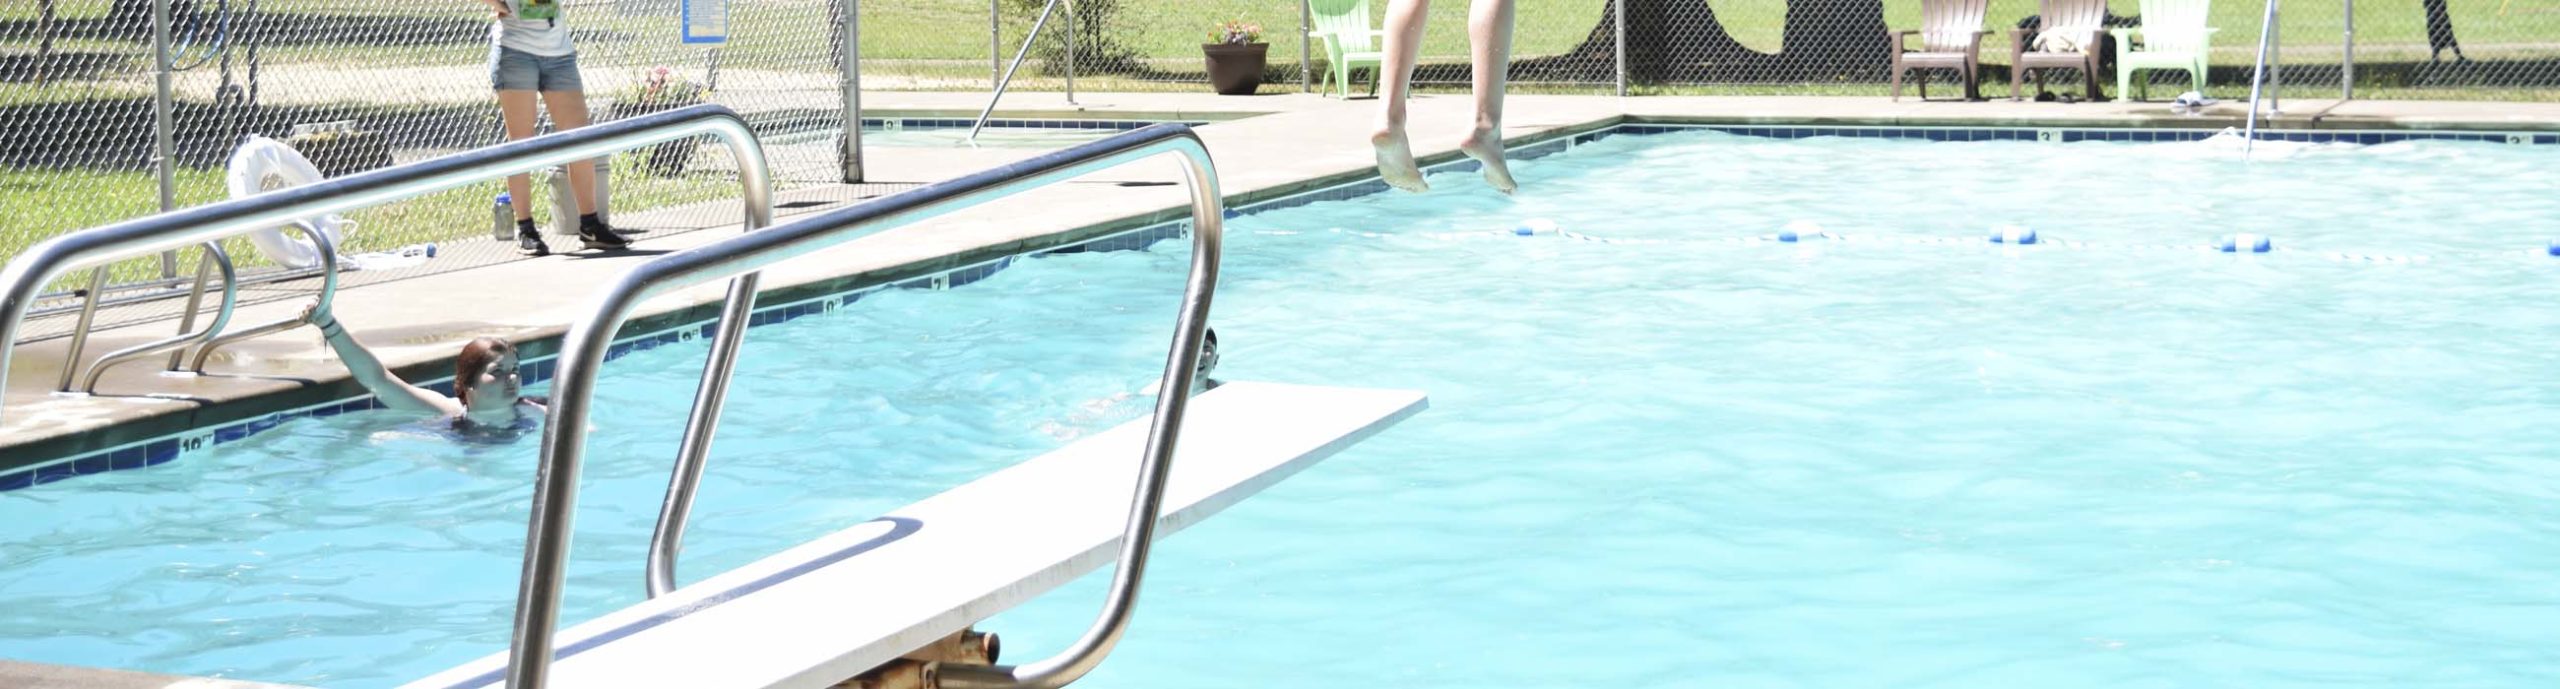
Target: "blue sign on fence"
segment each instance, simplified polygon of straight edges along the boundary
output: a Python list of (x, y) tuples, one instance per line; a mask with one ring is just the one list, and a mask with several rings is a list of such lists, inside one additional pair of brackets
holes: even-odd
[(727, 0), (682, 0), (680, 11), (680, 21), (683, 44), (720, 44), (726, 42), (728, 31)]

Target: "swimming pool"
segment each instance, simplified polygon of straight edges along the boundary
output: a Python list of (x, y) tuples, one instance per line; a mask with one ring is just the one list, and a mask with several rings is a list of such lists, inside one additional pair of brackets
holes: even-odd
[[(2560, 677), (2558, 442), (2540, 432), (2560, 359), (2540, 347), (2560, 320), (2547, 310), (2553, 148), (2436, 142), (2306, 148), (2243, 164), (2197, 145), (1761, 138), (1681, 133), (1610, 137), (1518, 166), (1527, 194), (1503, 199), (1462, 174), (1434, 175), (1439, 194), (1364, 197), (1234, 218), (1217, 313), (1225, 378), (1429, 389), (1434, 409), (1166, 543), (1130, 636), (1088, 682), (1098, 686), (1433, 686), (2392, 685), (2547, 686)], [(375, 413), (302, 421), (174, 463), (1, 493), (0, 656), (354, 687), (393, 685), (504, 646), (534, 443), (459, 448)], [(690, 582), (1140, 414), (1187, 247), (1170, 241), (1147, 251), (1047, 255), (950, 292), (892, 290), (752, 334), (681, 567)], [(638, 599), (640, 558), (702, 352), (697, 343), (638, 352), (607, 367), (565, 614), (578, 620)], [(1044, 656), (1080, 633), (1098, 598), (1098, 577), (990, 621), (1015, 659)], [(2275, 252), (2231, 255), (2194, 247), (2243, 230), (2275, 236)], [(1844, 239), (1754, 241), (1798, 221)], [(1992, 226), (2037, 228), (2035, 246), (1982, 242)]]

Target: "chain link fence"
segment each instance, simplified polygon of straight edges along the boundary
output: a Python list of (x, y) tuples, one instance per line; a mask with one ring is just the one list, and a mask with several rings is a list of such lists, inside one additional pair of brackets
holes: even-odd
[[(153, 0), (0, 0), (0, 196), (0, 256), (64, 232), (229, 197), (226, 158), (247, 135), (286, 139), (333, 175), (498, 143), (503, 135), (487, 76), (489, 9), (465, 0), (169, 0), (165, 40), (155, 28)], [(677, 0), (565, 0), (594, 117), (600, 121), (701, 101), (722, 103), (750, 117), (784, 191), (845, 194), (836, 139), (843, 127), (837, 42), (844, 5), (859, 6), (865, 89), (989, 92), (1018, 53), (1025, 57), (1009, 88), (1019, 91), (1208, 91), (1203, 44), (1227, 21), (1255, 25), (1266, 45), (1262, 93), (1313, 91), (1327, 69), (1324, 48), (1303, 31), (1330, 16), (1359, 18), (1380, 29), (1390, 0), (1081, 0), (1060, 4), (1035, 41), (1024, 44), (1050, 0), (729, 0), (729, 41), (711, 49), (679, 41)], [(1893, 31), (1922, 29), (1924, 0), (1517, 0), (1511, 83), (1522, 93), (1743, 94), (1877, 96), (1887, 93)], [(2339, 98), (2353, 81), (2354, 98), (2560, 101), (2560, 0), (2295, 0), (2280, 17), (2275, 73), (2283, 98)], [(619, 156), (611, 164), (611, 213), (617, 225), (660, 234), (736, 222), (734, 164), (720, 147), (686, 142)], [(438, 242), (437, 259), (350, 275), (352, 285), (511, 260), (510, 246), (488, 239), (497, 181), (356, 212), (345, 250), (352, 255)], [(2204, 15), (2212, 36), (2205, 92), (2223, 100), (2246, 98), (2264, 3), (2221, 0)], [(1461, 89), (1469, 82), (1468, 0), (1431, 1), (1416, 81), (1430, 88)], [(2011, 30), (2033, 23), (2049, 0), (1987, 0), (1982, 28), (1983, 94), (2000, 97), (2013, 60)], [(193, 275), (194, 252), (117, 263), (109, 282), (154, 294)], [(158, 60), (163, 45), (170, 61), (168, 179), (160, 178)], [(2156, 101), (2194, 87), (2183, 72), (2156, 70), (2142, 75)], [(2108, 24), (2140, 25), (2140, 0), (2109, 0)], [(231, 251), (253, 275), (277, 270), (242, 240)], [(2049, 91), (2066, 98), (2078, 76), (2061, 73)], [(86, 275), (55, 285), (56, 295), (87, 285)], [(2103, 67), (2098, 80), (2116, 97), (2114, 68)], [(1376, 70), (1361, 69), (1352, 90), (1365, 92)]]
[[(491, 8), (479, 2), (394, 0), (165, 0), (169, 23), (163, 40), (151, 0), (7, 0), (0, 12), (0, 138), (0, 254), (12, 255), (42, 238), (161, 211), (164, 188), (171, 208), (202, 204), (234, 195), (225, 167), (234, 149), (251, 135), (285, 140), (332, 177), (498, 143), (505, 140), (488, 73)], [(603, 121), (708, 101), (748, 114), (783, 190), (842, 182), (835, 139), (843, 122), (836, 56), (838, 3), (827, 0), (762, 0), (730, 4), (730, 42), (713, 49), (683, 44), (677, 34), (678, 0), (571, 0), (563, 9), (577, 48), (591, 118)], [(349, 213), (342, 254), (363, 254), (438, 244), (433, 260), (376, 258), (348, 283), (378, 282), (514, 259), (513, 245), (492, 239), (494, 199), (505, 187), (494, 181)], [(722, 146), (680, 140), (613, 158), (609, 210), (614, 222), (644, 236), (738, 222), (735, 164)], [(111, 265), (109, 281), (129, 294), (168, 293), (195, 275), (196, 250)], [(157, 137), (161, 46), (169, 56), (169, 181), (162, 184)], [(243, 239), (226, 246), (244, 274), (277, 277), (282, 270)], [(35, 305), (39, 314), (64, 312), (90, 277), (86, 273), (53, 285), (54, 301)], [(553, 228), (550, 176), (536, 174), (536, 222)], [(174, 314), (174, 302), (163, 313), (117, 312), (109, 322)], [(275, 179), (248, 181), (249, 186), (271, 189)]]
[[(1618, 18), (1625, 18), (1623, 78), (1634, 94), (1884, 95), (1893, 51), (1889, 31), (1921, 29), (1924, 0), (1518, 0), (1511, 78), (1525, 92), (1610, 93), (1622, 79)], [(2326, 98), (2342, 95), (2350, 50), (2357, 98), (2560, 101), (2560, 0), (2293, 0), (2282, 14), (2273, 56), (2285, 97)], [(1267, 45), (1264, 93), (1307, 90), (1324, 75), (1326, 56), (1322, 44), (1301, 40), (1312, 16), (1354, 4), (1347, 0), (1080, 0), (1073, 2), (1074, 88), (1089, 91), (1206, 91), (1201, 47), (1223, 21), (1257, 25)], [(865, 5), (865, 83), (868, 88), (984, 91), (994, 86), (1049, 0), (915, 0)], [(2207, 91), (2226, 100), (2246, 94), (2265, 3), (2225, 0), (2210, 4), (2204, 24), (2213, 30)], [(1463, 87), (1468, 81), (1467, 0), (1430, 1), (1417, 84)], [(2034, 24), (2044, 10), (2041, 0), (1988, 0), (1984, 14), (1983, 79), (2006, 82), (2012, 62), (2011, 30)], [(1015, 90), (1057, 91), (1069, 88), (1068, 13), (1062, 3), (1012, 81)], [(2106, 11), (2114, 27), (2140, 26), (2140, 0), (2109, 0)], [(1362, 2), (1371, 27), (1381, 28), (1389, 0)], [(2181, 73), (2147, 75), (2175, 93), (2190, 87)], [(2110, 65), (2099, 78), (2111, 95), (2117, 78)]]

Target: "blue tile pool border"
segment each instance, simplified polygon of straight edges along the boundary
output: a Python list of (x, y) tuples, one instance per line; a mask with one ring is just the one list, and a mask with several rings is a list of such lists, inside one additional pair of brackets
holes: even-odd
[[(1642, 122), (1602, 122), (1586, 128), (1552, 132), (1542, 138), (1515, 144), (1508, 152), (1515, 161), (1555, 155), (1611, 136), (1641, 136), (1703, 131), (1773, 139), (1829, 137), (1906, 139), (1936, 142), (2013, 141), (2067, 143), (2095, 141), (2141, 143), (2199, 141), (2219, 130), (2009, 127), (1817, 126)], [(245, 438), (290, 420), (382, 408), (371, 396), (360, 396), (258, 415), (175, 434), (72, 455), (0, 473), (0, 492), (96, 473), (153, 466), (173, 461), (182, 454)], [(1101, 251), (1144, 250), (1161, 241), (1188, 237), (1191, 225), (1187, 219), (1156, 222), (1059, 246), (990, 259), (925, 274), (860, 287), (823, 289), (824, 294), (760, 306), (750, 318), (750, 327), (782, 323), (852, 305), (865, 296), (887, 289), (947, 289), (970, 285), (1031, 257)], [(2522, 132), (2338, 130), (2264, 130), (2264, 139), (2299, 142), (2375, 144), (2405, 141), (2445, 141), (2560, 146), (2560, 134)], [(1359, 172), (1346, 181), (1324, 182), (1237, 204), (1226, 211), (1227, 218), (1380, 194), (1390, 189), (1375, 176)], [(607, 350), (608, 361), (637, 352), (713, 336), (717, 318), (695, 318), (682, 324), (616, 340)], [(992, 120), (989, 126), (1030, 126), (1039, 128), (1133, 130), (1156, 122), (1131, 120), (1010, 120)], [(522, 365), (527, 385), (548, 381), (556, 372), (556, 352), (542, 352)], [(887, 120), (914, 127), (967, 127), (972, 121), (964, 118), (865, 119), (866, 127)], [(1423, 166), (1429, 172), (1468, 172), (1478, 168), (1474, 160), (1448, 155)], [(450, 391), (451, 379), (445, 377), (427, 385), (440, 391)]]

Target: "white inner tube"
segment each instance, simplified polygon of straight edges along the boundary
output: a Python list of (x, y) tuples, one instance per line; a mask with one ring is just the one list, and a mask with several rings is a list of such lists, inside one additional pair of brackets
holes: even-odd
[[(238, 199), (271, 190), (314, 183), (325, 178), (307, 158), (284, 142), (252, 135), (232, 154), (227, 166), (227, 186), (231, 198)], [(247, 234), (252, 244), (262, 253), (280, 265), (290, 268), (308, 268), (318, 265), (319, 254), (307, 238), (298, 231), (289, 233), (281, 226), (257, 230)], [(337, 215), (315, 215), (300, 219), (309, 222), (328, 238), (333, 248), (342, 246), (343, 234), (352, 229), (353, 223)], [(268, 183), (270, 177), (280, 182), (271, 188)]]

